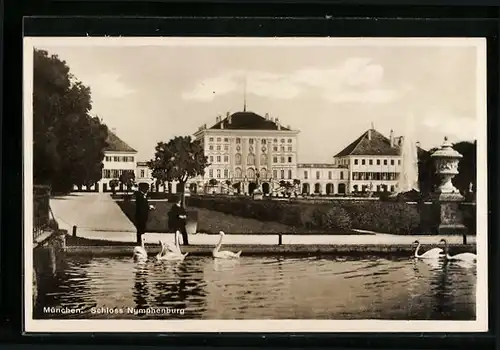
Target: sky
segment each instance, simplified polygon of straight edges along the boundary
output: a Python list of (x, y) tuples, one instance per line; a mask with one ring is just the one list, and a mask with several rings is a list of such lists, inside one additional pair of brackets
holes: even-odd
[(441, 145), (445, 136), (452, 142), (477, 139), (477, 87), (481, 77), (477, 76), (477, 52), (475, 46), (425, 45), (413, 46), (375, 45), (327, 45), (323, 42), (291, 45), (262, 45), (257, 42), (247, 45), (235, 45), (229, 42), (215, 45), (145, 45), (141, 46), (105, 45), (67, 45), (67, 37), (58, 42), (34, 44), (36, 48), (44, 49), (66, 61), (75, 77), (91, 88), (93, 105), (91, 114), (99, 116), (110, 129), (115, 129), (118, 136), (138, 151), (138, 160), (149, 160), (153, 155), (156, 142), (170, 140), (173, 136), (194, 134), (201, 124), (213, 125), (217, 116), (242, 110), (246, 94), (247, 110), (265, 116), (278, 117), (283, 125), (300, 130), (298, 162), (332, 162), (333, 156), (373, 125), (381, 133), (388, 136), (392, 128), (397, 136), (405, 132), (407, 121), (412, 119), (414, 123), (414, 138), (426, 149)]

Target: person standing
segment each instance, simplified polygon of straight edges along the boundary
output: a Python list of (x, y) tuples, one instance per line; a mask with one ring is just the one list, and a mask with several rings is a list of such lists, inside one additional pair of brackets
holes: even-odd
[(169, 219), (168, 225), (170, 229), (174, 232), (178, 231), (182, 234), (183, 240), (183, 245), (189, 245), (187, 232), (186, 229), (186, 222), (187, 214), (185, 210), (182, 206), (182, 199), (178, 198), (176, 202), (172, 207), (168, 214), (168, 221)]
[(137, 243), (141, 245), (141, 239), (146, 230), (146, 226), (149, 216), (149, 211), (154, 209), (154, 206), (150, 205), (148, 201), (147, 196), (149, 188), (149, 185), (140, 183), (138, 191), (137, 190), (135, 194), (136, 213), (135, 214), (135, 223), (137, 231)]

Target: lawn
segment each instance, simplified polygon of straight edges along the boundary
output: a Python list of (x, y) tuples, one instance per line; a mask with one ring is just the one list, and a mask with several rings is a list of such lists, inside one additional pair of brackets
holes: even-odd
[[(188, 208), (188, 217), (190, 210), (196, 210), (198, 217), (198, 225), (197, 232), (202, 233), (215, 234), (221, 230), (228, 233), (239, 234), (280, 233), (305, 234), (358, 234), (362, 234), (352, 230), (337, 230), (333, 232), (327, 232), (324, 230), (312, 229), (290, 226), (276, 222), (270, 221), (261, 221), (249, 218), (245, 218), (210, 210), (202, 208)], [(149, 200), (150, 204), (154, 205), (156, 209), (150, 212), (150, 216), (147, 227), (147, 232), (159, 233), (170, 232), (167, 225), (167, 214), (173, 204), (170, 202)], [(132, 222), (134, 222), (135, 208), (135, 203), (132, 201), (117, 201), (117, 204)]]

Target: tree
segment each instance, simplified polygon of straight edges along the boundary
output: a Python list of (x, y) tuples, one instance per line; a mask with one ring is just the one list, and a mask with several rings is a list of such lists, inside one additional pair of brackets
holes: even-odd
[(112, 191), (113, 195), (116, 195), (116, 189), (119, 185), (119, 180), (117, 179), (112, 179), (109, 183), (109, 185)]
[(125, 171), (120, 175), (119, 180), (126, 188), (127, 193), (135, 183), (135, 174), (133, 170), (128, 170), (126, 171)]
[(218, 181), (215, 179), (213, 178), (209, 180), (209, 185), (212, 187), (214, 187), (218, 185)]
[(84, 85), (71, 74), (66, 62), (61, 60), (55, 55), (49, 55), (47, 51), (34, 49), (33, 101), (33, 174), (35, 183), (50, 185), (54, 193), (66, 193), (71, 191), (74, 185), (92, 185), (102, 178), (102, 164), (108, 131), (106, 126), (100, 122), (99, 117), (91, 117), (89, 113), (91, 109), (91, 96), (90, 89)]
[(190, 136), (176, 136), (167, 143), (163, 142), (159, 142), (155, 148), (155, 157), (147, 163), (152, 172), (152, 176), (157, 179), (161, 179), (161, 181), (178, 181), (181, 191), (182, 205), (185, 206), (185, 185), (188, 180), (197, 176), (203, 176), (208, 165), (208, 158), (204, 154), (204, 150), (200, 142), (196, 140), (193, 141)]
[(453, 145), (453, 148), (463, 156), (460, 160), (458, 166), (458, 170), (459, 172), (452, 180), (453, 185), (465, 196), (468, 192), (470, 184), (471, 182), (476, 189), (476, 164), (477, 141), (472, 142), (462, 141), (464, 142), (459, 142)]

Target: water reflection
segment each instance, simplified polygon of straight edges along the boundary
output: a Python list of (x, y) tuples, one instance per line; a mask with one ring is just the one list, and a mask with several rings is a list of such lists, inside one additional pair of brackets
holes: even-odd
[[(185, 309), (184, 315), (96, 315), (88, 313), (84, 317), (147, 318), (155, 317), (213, 319), (409, 319), (417, 320), (440, 319), (470, 320), (475, 318), (475, 299), (476, 277), (475, 265), (465, 267), (457, 263), (408, 259), (395, 259), (391, 260), (368, 256), (362, 259), (322, 257), (243, 257), (238, 260), (231, 260), (191, 257), (183, 261), (175, 262), (150, 260), (144, 263), (135, 263), (130, 259), (103, 258), (88, 260), (69, 260), (64, 272), (56, 281), (43, 283), (39, 295), (44, 295), (37, 304), (38, 308), (49, 305), (80, 307), (87, 309), (98, 306), (127, 307), (142, 309), (158, 307)], [(60, 317), (78, 317), (67, 315), (56, 315)]]

